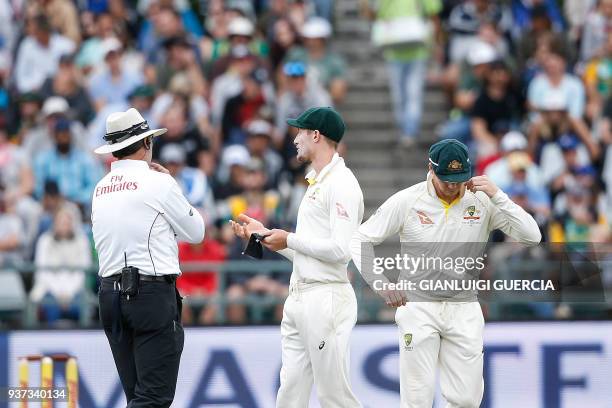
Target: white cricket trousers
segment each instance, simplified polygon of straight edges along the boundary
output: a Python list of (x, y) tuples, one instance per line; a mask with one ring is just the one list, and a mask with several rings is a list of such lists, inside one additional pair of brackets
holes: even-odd
[(280, 386), (277, 397), (276, 408), (307, 408), (314, 380), (319, 402), (322, 408), (346, 408), (361, 407), (351, 389), (349, 379), (349, 338), (357, 319), (357, 304), (354, 291), (350, 283), (315, 283), (311, 284), (295, 283), (290, 286), (290, 293), (285, 303), (281, 325), (282, 347), (282, 366), (280, 374)]
[(395, 319), (399, 329), (401, 408), (431, 408), (434, 399), (436, 370), (439, 366), (441, 392), (447, 403), (446, 408), (479, 408), (484, 390), (483, 371), (483, 338), (484, 320), (481, 308), (478, 302), (410, 302), (397, 309)]

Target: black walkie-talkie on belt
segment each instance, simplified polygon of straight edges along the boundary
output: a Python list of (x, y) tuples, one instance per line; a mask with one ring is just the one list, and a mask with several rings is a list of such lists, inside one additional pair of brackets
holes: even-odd
[(138, 268), (127, 265), (127, 255), (124, 251), (125, 262), (125, 266), (121, 272), (121, 294), (126, 295), (128, 300), (130, 296), (137, 296), (139, 289), (139, 272)]

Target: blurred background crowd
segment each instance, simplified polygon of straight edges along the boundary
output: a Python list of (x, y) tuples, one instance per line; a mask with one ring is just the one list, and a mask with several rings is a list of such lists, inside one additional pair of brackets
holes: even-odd
[[(336, 106), (340, 110), (351, 83), (345, 58), (334, 49), (334, 0), (0, 0), (0, 267), (0, 308), (6, 312), (30, 308), (36, 319), (57, 326), (79, 318), (96, 289), (95, 258), (90, 231), (90, 204), (93, 187), (108, 169), (112, 158), (93, 157), (92, 149), (102, 143), (107, 114), (136, 106), (152, 127), (165, 127), (169, 131), (154, 142), (154, 159), (167, 167), (208, 223), (205, 241), (199, 245), (179, 244), (179, 257), (187, 267), (177, 286), (191, 300), (183, 313), (186, 325), (219, 323), (219, 307), (223, 308), (223, 322), (244, 323), (251, 319), (247, 298), (252, 295), (282, 299), (287, 293), (288, 273), (255, 274), (247, 271), (221, 275), (200, 265), (245, 259), (241, 254), (244, 243), (234, 238), (226, 222), (242, 212), (271, 226), (292, 230), (305, 187), (304, 166), (296, 161), (292, 132), (284, 122), (312, 106)], [(360, 2), (361, 18), (377, 22), (401, 17), (421, 19), (432, 28), (422, 41), (385, 48), (376, 64), (386, 65), (400, 151), (419, 146), (426, 84), (445, 90), (449, 119), (436, 128), (437, 138), (456, 138), (470, 145), (475, 174), (486, 174), (537, 219), (547, 242), (608, 242), (612, 191), (604, 186), (612, 181), (612, 159), (607, 152), (612, 139), (612, 0), (377, 0)], [(280, 320), (281, 306), (273, 301), (265, 314), (268, 321)], [(226, 303), (215, 302), (221, 291)], [(266, 259), (277, 260), (276, 255), (266, 252)]]

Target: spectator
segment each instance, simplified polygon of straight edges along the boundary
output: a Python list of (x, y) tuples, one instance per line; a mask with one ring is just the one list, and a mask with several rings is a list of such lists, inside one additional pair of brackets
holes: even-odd
[(512, 0), (512, 9), (514, 28), (518, 31), (524, 32), (535, 28), (539, 23), (539, 19), (546, 19), (555, 32), (562, 32), (565, 26), (562, 15), (555, 0)]
[(86, 215), (90, 206), (93, 189), (101, 175), (101, 170), (96, 162), (94, 162), (90, 154), (83, 151), (73, 145), (70, 130), (70, 121), (61, 119), (56, 122), (53, 133), (54, 141), (54, 148), (43, 152), (36, 156), (34, 163), (34, 171), (36, 179), (35, 193), (38, 198), (42, 198), (45, 181), (54, 180), (58, 185), (62, 195), (80, 205)]
[[(229, 197), (226, 201), (226, 207), (234, 220), (241, 212), (251, 217), (259, 220), (263, 220), (270, 224), (274, 224), (278, 219), (277, 214), (279, 202), (277, 193), (270, 191), (265, 191), (266, 180), (263, 162), (258, 159), (251, 159), (245, 166), (245, 172), (241, 173), (242, 178), (239, 182), (243, 187), (243, 194)], [(280, 299), (287, 295), (288, 287), (286, 276), (264, 275), (256, 275), (244, 273), (239, 274), (235, 273), (228, 276), (227, 288), (227, 296), (233, 302), (228, 309), (228, 319), (234, 324), (245, 324), (247, 316), (247, 310), (242, 301), (247, 295), (259, 295), (276, 297)], [(242, 243), (236, 241), (237, 247), (234, 247), (233, 256), (230, 250), (230, 258), (236, 259), (241, 251)], [(274, 311), (275, 320), (280, 320), (282, 316), (282, 304), (278, 303)], [(266, 251), (266, 259), (277, 259), (278, 255)]]
[(10, 133), (16, 135), (15, 139), (20, 143), (22, 143), (29, 138), (31, 133), (37, 133), (44, 125), (39, 117), (43, 100), (40, 94), (35, 92), (29, 92), (19, 95), (17, 98), (18, 106), (15, 121), (11, 127), (9, 124)]
[(227, 70), (232, 59), (231, 55), (228, 55), (230, 50), (238, 46), (246, 46), (254, 57), (255, 56), (259, 65), (263, 65), (269, 51), (268, 45), (255, 37), (255, 29), (253, 23), (249, 20), (243, 17), (235, 17), (230, 22), (227, 29), (228, 33), (228, 40), (226, 44), (221, 44), (218, 52), (220, 55), (215, 59), (212, 67), (211, 78), (213, 80)]
[[(389, 47), (383, 52), (389, 74), (389, 87), (393, 102), (394, 115), (401, 134), (399, 141), (404, 146), (408, 147), (414, 144), (415, 139), (419, 136), (423, 102), (423, 96), (429, 55), (430, 39), (426, 41)], [(443, 4), (438, 0), (430, 0), (426, 1), (416, 0), (384, 0), (380, 2), (377, 14), (377, 20), (388, 20), (411, 17), (425, 19), (433, 19), (432, 23), (439, 27), (437, 15), (441, 10)]]
[(29, 160), (27, 156), (19, 146), (9, 143), (8, 137), (6, 129), (0, 128), (0, 186), (3, 186), (4, 192), (4, 198), (9, 205), (14, 209), (14, 213), (20, 218), (23, 228), (23, 245), (24, 255), (29, 256), (32, 252), (32, 246), (38, 231), (38, 221), (42, 210), (40, 204), (35, 201), (32, 196), (34, 185), (34, 178)]
[(267, 72), (262, 68), (258, 68), (242, 79), (243, 83), (242, 92), (228, 100), (223, 115), (221, 133), (222, 131), (222, 140), (224, 145), (239, 144), (244, 144), (246, 139), (246, 124), (258, 116), (259, 111), (270, 102), (266, 97), (263, 88), (268, 79)]
[(92, 77), (90, 81), (89, 91), (94, 101), (94, 104), (97, 111), (101, 110), (106, 104), (125, 104), (131, 91), (136, 87), (143, 83), (143, 77), (138, 71), (129, 69), (122, 64), (122, 56), (123, 48), (121, 42), (115, 38), (109, 38), (104, 40), (101, 46), (104, 50), (106, 69)]
[(187, 110), (186, 101), (177, 101), (170, 106), (161, 119), (160, 124), (164, 127), (168, 129), (167, 133), (157, 138), (153, 148), (153, 159), (159, 159), (161, 150), (166, 144), (175, 143), (182, 145), (186, 153), (186, 164), (191, 167), (205, 169), (206, 157), (210, 148), (210, 141), (201, 135), (197, 128), (189, 120), (189, 114)]
[(150, 85), (139, 85), (131, 91), (128, 96), (129, 104), (140, 112), (151, 128), (157, 128), (158, 126), (157, 118), (154, 116), (152, 111), (155, 98), (155, 88)]
[(77, 8), (73, 2), (69, 0), (35, 0), (28, 5), (33, 10), (29, 11), (36, 14), (44, 14), (48, 20), (52, 29), (57, 32), (73, 41), (77, 46), (81, 41), (81, 35)]
[[(194, 299), (206, 299), (213, 300), (218, 290), (218, 278), (217, 273), (191, 264), (204, 262), (209, 263), (220, 263), (226, 260), (226, 250), (222, 243), (207, 236), (200, 244), (193, 244), (182, 242), (178, 243), (179, 257), (180, 264), (185, 270), (177, 281), (176, 285), (182, 295)], [(183, 310), (182, 319), (184, 324), (193, 324), (210, 325), (216, 322), (217, 307), (213, 304), (205, 304), (200, 310), (196, 317), (194, 317), (194, 309), (187, 301), (183, 305)]]
[(478, 145), (478, 155), (483, 158), (497, 153), (500, 135), (495, 133), (499, 129), (514, 128), (518, 126), (521, 105), (516, 91), (513, 87), (511, 74), (507, 66), (502, 62), (494, 62), (490, 67), (485, 77), (483, 89), (474, 104), (471, 114), (471, 129), (474, 140)]
[(501, 33), (504, 38), (509, 38), (512, 25), (512, 16), (510, 11), (503, 5), (498, 2), (493, 2), (485, 0), (467, 0), (456, 6), (451, 11), (448, 22), (450, 32), (449, 51), (449, 56), (451, 68), (465, 59), (476, 42), (481, 41), (479, 38), (479, 33), (483, 23), (491, 23)]
[(571, 41), (574, 42), (579, 43), (584, 27), (586, 21), (589, 14), (597, 4), (598, 0), (567, 0), (563, 1), (564, 15), (569, 26), (569, 36)]
[(523, 164), (517, 163), (514, 169), (516, 180), (505, 191), (512, 200), (532, 215), (540, 227), (545, 231), (547, 226), (550, 215), (550, 200), (546, 190), (542, 188), (538, 189), (520, 181), (521, 178), (524, 174), (525, 169), (520, 167), (521, 165), (528, 166), (527, 161)]
[(166, 51), (166, 57), (163, 61), (159, 61), (155, 68), (157, 85), (161, 89), (167, 89), (172, 78), (177, 74), (182, 73), (188, 77), (191, 86), (195, 95), (203, 95), (206, 89), (206, 83), (203, 73), (203, 68), (200, 63), (199, 59), (194, 50), (194, 46), (188, 42), (186, 38), (182, 37), (173, 37), (166, 40), (164, 44)]
[(226, 104), (229, 99), (241, 93), (242, 89), (242, 78), (246, 76), (256, 68), (256, 60), (245, 45), (235, 46), (231, 51), (232, 61), (226, 72), (214, 80), (211, 91), (211, 111), (212, 124), (218, 127), (221, 123)]
[(92, 25), (94, 30), (91, 37), (87, 38), (82, 45), (76, 56), (76, 64), (87, 76), (96, 67), (104, 64), (105, 50), (103, 46), (104, 41), (111, 38), (118, 38), (121, 34), (115, 24), (112, 16), (108, 13), (102, 13), (96, 16)]
[(246, 146), (249, 152), (250, 157), (261, 160), (264, 166), (267, 182), (267, 188), (277, 189), (281, 171), (283, 167), (283, 161), (279, 154), (271, 147), (272, 134), (274, 130), (268, 121), (257, 119), (250, 122), (247, 127), (247, 133)]
[(16, 264), (23, 261), (22, 248), (24, 236), (23, 227), (20, 219), (13, 211), (6, 197), (3, 186), (0, 186), (0, 266), (8, 266)]
[(593, 123), (598, 120), (602, 112), (604, 103), (611, 94), (612, 76), (612, 31), (607, 38), (605, 53), (601, 57), (595, 58), (586, 65), (584, 76), (584, 83), (587, 97), (586, 114), (587, 118)]
[(40, 93), (46, 98), (53, 96), (60, 96), (66, 100), (70, 108), (72, 117), (77, 120), (83, 125), (87, 125), (95, 116), (95, 112), (88, 94), (83, 85), (83, 79), (76, 67), (72, 56), (65, 55), (60, 58), (59, 68), (55, 76), (46, 80), (43, 85)]
[[(527, 12), (530, 19), (528, 26), (521, 30), (517, 47), (517, 60), (519, 69), (523, 70), (527, 65), (529, 60), (535, 56), (538, 45), (543, 37), (547, 36), (550, 44), (562, 51), (564, 55), (568, 55), (570, 61), (574, 60), (575, 53), (572, 52), (574, 47), (570, 43), (567, 35), (562, 29), (562, 21), (560, 20), (553, 22), (550, 15), (557, 15), (557, 13), (551, 10), (557, 9), (553, 2), (548, 0), (534, 6)], [(520, 3), (521, 7), (525, 5), (523, 0), (515, 0), (514, 4)]]
[[(504, 191), (513, 184), (512, 166), (510, 164), (510, 155), (517, 152), (527, 154), (528, 144), (527, 139), (523, 134), (517, 131), (512, 131), (505, 134), (501, 140), (500, 145), (503, 156), (486, 167), (484, 173), (498, 186)], [(525, 177), (524, 182), (527, 186), (536, 190), (540, 190), (546, 187), (543, 181), (541, 171), (538, 165), (534, 163), (528, 155), (526, 156), (528, 161), (522, 158), (513, 164), (520, 165), (520, 168), (525, 170)]]
[(148, 19), (142, 24), (139, 36), (139, 48), (145, 55), (148, 63), (155, 64), (163, 62), (163, 45), (168, 39), (178, 37), (186, 37), (190, 43), (197, 44), (199, 38), (202, 34), (202, 30), (197, 18), (192, 19), (193, 11), (187, 8), (183, 17), (179, 11), (171, 4), (161, 4), (164, 2), (151, 2), (148, 11)]
[(473, 46), (468, 55), (465, 63), (461, 65), (460, 72), (459, 86), (457, 91), (453, 96), (453, 104), (456, 109), (452, 114), (454, 116), (437, 131), (442, 139), (446, 139), (450, 138), (459, 140), (463, 142), (468, 142), (471, 137), (471, 121), (469, 115), (478, 96), (481, 92), (484, 81), (492, 63), (497, 60), (497, 52), (490, 44), (483, 42), (477, 42)]
[(544, 72), (533, 79), (528, 88), (528, 101), (532, 109), (538, 109), (542, 104), (544, 99), (552, 93), (560, 94), (568, 104), (568, 110), (571, 117), (577, 120), (581, 119), (584, 113), (585, 105), (585, 94), (584, 87), (579, 78), (566, 72), (566, 59), (559, 50), (552, 49), (548, 55), (544, 67)]
[(65, 199), (61, 194), (57, 182), (49, 180), (45, 182), (43, 196), (41, 201), (43, 210), (38, 227), (38, 236), (52, 229), (55, 216), (58, 212), (63, 211), (67, 212), (72, 217), (72, 225), (78, 226), (82, 224), (82, 215), (78, 206), (74, 203)]
[[(597, 180), (597, 173), (594, 167), (590, 165), (584, 166), (574, 166), (567, 169), (566, 173), (557, 179), (557, 191), (553, 191), (556, 195), (553, 203), (553, 207), (555, 214), (560, 215), (564, 214), (568, 209), (569, 202), (568, 193), (570, 196), (573, 189), (582, 189), (588, 191), (592, 198), (594, 207), (598, 214), (605, 214), (605, 197), (600, 196)], [(602, 219), (598, 215), (595, 219), (598, 221)]]
[(270, 56), (271, 70), (276, 73), (278, 70), (290, 49), (298, 45), (299, 37), (295, 29), (289, 20), (285, 18), (276, 21), (272, 26), (272, 36), (270, 50)]
[(210, 110), (208, 103), (202, 94), (190, 79), (186, 73), (182, 72), (173, 76), (166, 91), (158, 95), (151, 108), (151, 115), (155, 118), (155, 122), (158, 122), (171, 105), (178, 101), (187, 103), (189, 112), (188, 115), (195, 124), (202, 135), (212, 140), (215, 136), (215, 132), (209, 120)]
[(276, 26), (279, 21), (284, 20), (290, 27), (290, 23), (286, 19), (289, 9), (289, 2), (286, 0), (271, 0), (269, 6), (262, 14), (259, 19), (257, 26), (260, 32), (264, 33), (268, 43), (273, 43), (274, 39), (277, 38), (276, 30)]
[(336, 53), (330, 50), (327, 42), (332, 33), (332, 28), (328, 21), (317, 17), (313, 17), (304, 24), (301, 34), (304, 42), (304, 47), (296, 47), (289, 52), (286, 58), (287, 61), (301, 61), (305, 63), (308, 68), (308, 76), (319, 82), (324, 88), (328, 90), (334, 103), (341, 103), (347, 93), (346, 69), (344, 60)]
[(241, 145), (232, 145), (224, 149), (223, 152), (220, 165), (217, 172), (217, 182), (215, 186), (214, 195), (217, 200), (224, 200), (231, 196), (242, 194), (243, 188), (243, 180), (247, 165), (250, 161), (250, 155), (247, 149)]
[(597, 8), (589, 13), (585, 21), (580, 50), (581, 61), (586, 62), (594, 58), (599, 58), (604, 56), (607, 52), (607, 40), (612, 24), (612, 0), (600, 0)]
[(283, 66), (283, 86), (278, 98), (276, 120), (276, 127), (279, 133), (283, 138), (286, 136), (288, 129), (286, 122), (286, 118), (296, 117), (302, 112), (309, 108), (317, 106), (330, 106), (332, 102), (329, 94), (318, 82), (310, 80), (306, 77), (307, 68), (304, 63), (298, 61), (294, 62), (290, 61)]
[[(57, 96), (53, 96), (46, 99), (43, 105), (42, 110), (43, 122), (26, 134), (22, 140), (22, 146), (31, 161), (40, 153), (53, 147), (53, 137), (54, 127), (58, 120), (63, 119), (68, 119), (70, 114), (68, 102), (64, 98)], [(70, 122), (70, 133), (74, 144), (81, 149), (87, 149), (87, 143), (86, 132), (82, 125), (78, 122)]]
[(71, 40), (59, 34), (52, 33), (49, 22), (46, 17), (39, 15), (27, 20), (27, 29), (28, 35), (20, 44), (17, 53), (14, 75), (17, 88), (20, 93), (38, 91), (48, 77), (52, 77), (56, 73), (61, 55), (72, 54), (75, 50), (75, 43)]
[(564, 134), (570, 133), (578, 136), (580, 141), (586, 146), (588, 154), (593, 159), (598, 159), (600, 152), (599, 146), (594, 140), (588, 128), (582, 119), (573, 118), (568, 110), (569, 102), (568, 98), (562, 92), (551, 90), (545, 97), (538, 101), (539, 107), (538, 115), (535, 116), (529, 130), (530, 151), (543, 165), (546, 160), (555, 160), (554, 158), (545, 156), (545, 152), (543, 148), (548, 144), (557, 140)]
[(73, 219), (68, 211), (60, 210), (54, 217), (53, 229), (43, 234), (37, 242), (35, 257), (35, 264), (37, 268), (34, 281), (34, 285), (30, 293), (30, 299), (37, 304), (42, 302), (41, 309), (45, 321), (51, 324), (55, 323), (61, 318), (78, 319), (80, 306), (83, 302), (82, 298), (85, 294), (85, 274), (87, 269), (91, 267), (91, 251), (89, 242), (78, 226), (73, 224)]
[(553, 196), (564, 189), (569, 184), (568, 179), (571, 179), (572, 170), (590, 165), (590, 161), (587, 151), (584, 146), (575, 135), (568, 133), (560, 136), (555, 143), (546, 143), (542, 150), (541, 165), (544, 181), (548, 186)]
[(185, 165), (186, 157), (186, 152), (182, 145), (174, 143), (168, 143), (161, 150), (160, 157), (161, 163), (169, 170), (170, 174), (177, 182), (181, 188), (185, 196), (193, 206), (204, 209), (209, 219), (214, 219), (214, 214), (215, 206), (211, 187), (204, 172), (196, 168), (190, 167)]

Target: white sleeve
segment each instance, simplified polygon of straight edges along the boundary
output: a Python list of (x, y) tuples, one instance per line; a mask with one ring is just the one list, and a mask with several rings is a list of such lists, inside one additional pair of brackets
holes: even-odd
[(353, 236), (350, 242), (350, 251), (354, 263), (361, 274), (363, 262), (373, 262), (373, 250), (367, 252), (362, 254), (362, 245), (368, 243), (374, 246), (379, 244), (392, 235), (398, 234), (405, 221), (408, 204), (405, 202), (403, 190), (395, 194), (385, 201), (371, 217), (366, 222), (361, 225)]
[(329, 238), (317, 239), (292, 233), (287, 237), (287, 244), (289, 248), (325, 262), (347, 264), (350, 260), (349, 242), (353, 234), (360, 224), (363, 205), (363, 197), (360, 188), (352, 183), (345, 183), (339, 186), (335, 186), (331, 191), (328, 199), (329, 219), (331, 235)]
[(292, 249), (288, 248), (282, 250), (276, 251), (279, 254), (291, 261), (293, 261), (295, 253), (296, 252)]
[(521, 207), (515, 203), (500, 189), (490, 200), (492, 212), (489, 224), (490, 231), (499, 229), (511, 237), (525, 244), (536, 245), (541, 241), (541, 233), (537, 224), (533, 217), (529, 214)]
[(188, 202), (175, 180), (168, 176), (171, 181), (171, 186), (165, 198), (161, 204), (164, 212), (163, 215), (164, 217), (172, 227), (178, 239), (192, 243), (199, 243), (204, 239), (205, 227), (203, 219), (200, 213), (192, 206)]

